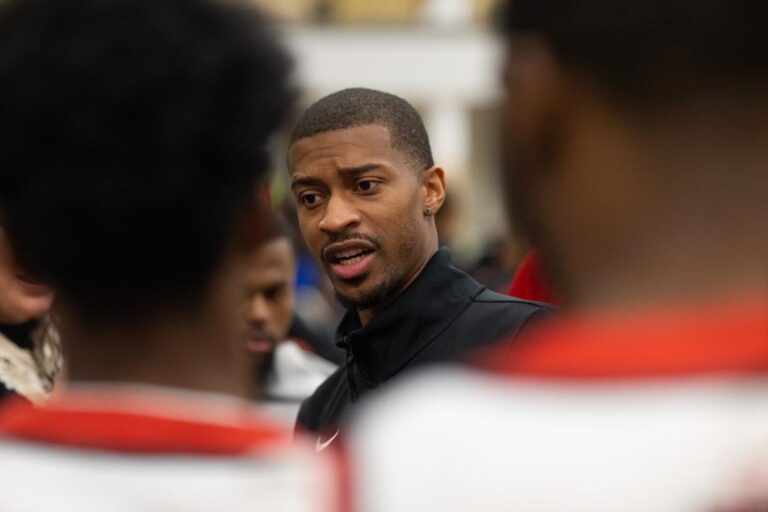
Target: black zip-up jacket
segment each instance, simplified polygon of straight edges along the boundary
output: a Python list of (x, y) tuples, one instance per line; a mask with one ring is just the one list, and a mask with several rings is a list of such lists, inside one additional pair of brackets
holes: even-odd
[(422, 272), (396, 300), (363, 327), (355, 310), (348, 311), (337, 329), (337, 345), (346, 350), (346, 362), (319, 387), (316, 392), (302, 403), (297, 422), (298, 429), (335, 436), (343, 417), (369, 392), (390, 380), (404, 370), (432, 363), (458, 360), (484, 346), (504, 339), (509, 343), (532, 318), (547, 315), (550, 311), (547, 306), (492, 292), (453, 265), (447, 250), (442, 248), (429, 261)]

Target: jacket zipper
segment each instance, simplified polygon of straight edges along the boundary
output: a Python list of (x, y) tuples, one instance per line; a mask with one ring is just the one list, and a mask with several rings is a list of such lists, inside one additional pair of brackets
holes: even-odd
[(359, 398), (359, 391), (354, 378), (353, 368), (354, 370), (354, 360), (349, 340), (349, 336), (344, 336), (342, 343), (346, 353), (345, 363), (348, 385), (350, 389), (352, 403), (356, 403)]

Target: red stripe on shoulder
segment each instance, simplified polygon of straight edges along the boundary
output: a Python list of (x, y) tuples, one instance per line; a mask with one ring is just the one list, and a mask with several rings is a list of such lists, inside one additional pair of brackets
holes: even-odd
[(244, 421), (240, 423), (224, 424), (199, 422), (194, 420), (123, 411), (70, 409), (53, 406), (38, 409), (18, 399), (4, 405), (0, 413), (0, 433), (5, 437), (60, 445), (126, 452), (170, 453), (224, 455), (234, 455), (272, 450), (289, 443), (290, 433), (274, 424), (258, 421)]
[(481, 360), (492, 369), (506, 373), (557, 378), (604, 378), (677, 376), (718, 373), (768, 373), (768, 299), (721, 306), (682, 308), (632, 314), (621, 314), (564, 318), (552, 325), (545, 326), (505, 350), (504, 354), (485, 354)]

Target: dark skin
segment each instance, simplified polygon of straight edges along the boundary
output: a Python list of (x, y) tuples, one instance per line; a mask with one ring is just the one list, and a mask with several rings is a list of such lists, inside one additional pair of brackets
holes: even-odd
[[(296, 141), (289, 149), (288, 159), (300, 228), (311, 252), (329, 276), (338, 294), (357, 310), (362, 324), (366, 323), (412, 283), (438, 248), (434, 217), (445, 197), (444, 172), (438, 165), (421, 171), (403, 152), (392, 146), (388, 128), (377, 125), (367, 125), (353, 128), (323, 133)], [(354, 258), (341, 264), (335, 258), (365, 253), (360, 262)]]
[(58, 315), (67, 361), (67, 381), (106, 381), (143, 383), (184, 389), (210, 391), (245, 397), (249, 395), (251, 386), (252, 362), (247, 356), (242, 340), (242, 309), (244, 290), (243, 276), (256, 242), (264, 239), (265, 228), (260, 221), (259, 209), (255, 207), (244, 224), (254, 229), (244, 239), (244, 232), (225, 251), (204, 298), (196, 308), (168, 307), (129, 322), (121, 322), (117, 325), (104, 325), (97, 328), (86, 313), (77, 310), (62, 302)]
[(768, 293), (768, 144), (768, 96), (761, 90), (704, 89), (681, 100), (646, 109), (622, 104), (587, 76), (563, 65), (541, 39), (519, 36), (508, 58), (506, 74), (507, 100), (505, 122), (506, 139), (513, 154), (507, 175), (510, 195), (516, 199), (518, 215), (551, 264), (557, 287), (573, 307), (603, 309)]
[(246, 301), (244, 314), (246, 326), (246, 342), (253, 342), (257, 346), (250, 350), (255, 354), (274, 350), (277, 343), (286, 339), (290, 326), (294, 309), (293, 283), (295, 279), (295, 259), (290, 239), (280, 238), (267, 242), (252, 255), (245, 275), (246, 287)]
[[(268, 365), (278, 344), (287, 338), (294, 310), (295, 255), (289, 238), (277, 238), (266, 243), (255, 251), (249, 259), (249, 263), (244, 275), (246, 299), (244, 306), (242, 339), (254, 362), (256, 379), (255, 386), (259, 387), (264, 368)], [(259, 396), (260, 389), (253, 389), (252, 396)]]
[(22, 272), (17, 266), (11, 253), (11, 248), (2, 228), (0, 226), (0, 324), (13, 325), (22, 324), (34, 318), (40, 317), (50, 310), (54, 297), (54, 293), (51, 289), (39, 284), (33, 283), (21, 278)]

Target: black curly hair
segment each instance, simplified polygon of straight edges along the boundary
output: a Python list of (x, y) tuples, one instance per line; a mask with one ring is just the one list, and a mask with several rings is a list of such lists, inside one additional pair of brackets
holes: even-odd
[(56, 288), (71, 306), (94, 317), (134, 318), (156, 308), (195, 306), (201, 300), (243, 213), (252, 205), (255, 187), (268, 170), (268, 142), (292, 104), (296, 93), (290, 85), (291, 60), (258, 12), (215, 0), (6, 0), (0, 3), (0, 217), (18, 259), (25, 269)]

